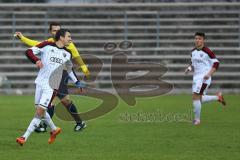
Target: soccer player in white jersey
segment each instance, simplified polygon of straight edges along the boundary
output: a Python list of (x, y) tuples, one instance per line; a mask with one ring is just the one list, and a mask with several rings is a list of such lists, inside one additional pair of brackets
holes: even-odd
[[(41, 122), (41, 119), (44, 119), (51, 129), (50, 136), (48, 142), (49, 144), (53, 143), (57, 135), (61, 132), (60, 128), (56, 127), (46, 110), (51, 104), (51, 102), (55, 96), (58, 88), (61, 81), (63, 69), (66, 68), (69, 75), (78, 88), (85, 87), (80, 82), (72, 71), (71, 54), (69, 50), (64, 46), (68, 46), (71, 41), (71, 36), (70, 31), (64, 29), (60, 29), (56, 34), (56, 42), (48, 42), (46, 41), (39, 44), (35, 47), (30, 48), (26, 52), (27, 57), (36, 64), (36, 66), (40, 69), (38, 73), (37, 77), (35, 81), (36, 84), (35, 99), (36, 112), (34, 117), (30, 123), (25, 133), (20, 137), (16, 139), (16, 142), (21, 145), (23, 145), (31, 134)], [(57, 70), (60, 75), (55, 75), (53, 84), (50, 84), (50, 77), (52, 80), (52, 76)], [(40, 55), (40, 59), (36, 56), (36, 55)]]
[[(68, 73), (65, 71), (63, 71), (62, 78), (62, 80), (59, 87), (58, 92), (56, 96), (58, 97), (63, 105), (71, 115), (75, 121), (76, 123), (75, 128), (74, 126), (74, 131), (80, 131), (86, 127), (86, 122), (82, 120), (78, 113), (77, 108), (71, 99), (68, 93), (67, 81)], [(78, 65), (82, 70), (85, 76), (88, 77), (90, 73), (87, 67), (83, 61), (78, 51), (73, 42), (71, 42), (66, 48), (71, 51), (72, 57), (72, 62)], [(51, 42), (55, 42), (55, 38), (56, 33), (61, 27), (60, 23), (55, 22), (51, 22), (49, 25), (49, 32), (52, 36), (45, 41)], [(23, 36), (21, 32), (16, 32), (15, 35), (17, 37), (25, 44), (31, 47), (35, 46), (41, 42), (30, 39), (24, 36)], [(40, 123), (40, 126), (35, 129), (37, 130), (35, 130), (37, 133), (46, 132), (46, 127), (48, 126), (44, 123)], [(48, 108), (48, 112), (51, 118), (53, 117), (54, 111), (54, 105)]]
[(192, 50), (191, 55), (191, 64), (186, 68), (185, 72), (186, 74), (191, 71), (193, 70), (193, 80), (192, 91), (193, 95), (192, 97), (193, 101), (194, 113), (194, 117), (193, 124), (195, 125), (199, 125), (200, 123), (200, 119), (201, 107), (202, 103), (204, 103), (212, 101), (218, 101), (224, 105), (226, 105), (226, 104), (223, 97), (221, 92), (219, 92), (215, 95), (206, 95), (207, 90), (209, 86), (211, 83), (211, 77), (216, 70), (218, 69), (219, 63), (219, 62), (215, 55), (209, 48), (205, 47), (205, 34), (201, 32), (197, 32), (196, 34), (195, 32), (195, 48)]

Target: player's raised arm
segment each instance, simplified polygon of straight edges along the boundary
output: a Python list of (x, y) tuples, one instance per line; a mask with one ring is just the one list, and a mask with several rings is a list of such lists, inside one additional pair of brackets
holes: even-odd
[(35, 46), (41, 43), (41, 42), (33, 40), (30, 39), (24, 36), (23, 35), (21, 32), (15, 32), (14, 36), (21, 40), (21, 41), (27, 45), (33, 47), (31, 46)]
[(70, 44), (67, 48), (71, 51), (72, 55), (72, 59), (74, 62), (75, 63), (81, 67), (81, 69), (85, 76), (89, 76), (90, 73), (86, 65), (83, 61), (77, 49), (73, 43), (70, 43)]

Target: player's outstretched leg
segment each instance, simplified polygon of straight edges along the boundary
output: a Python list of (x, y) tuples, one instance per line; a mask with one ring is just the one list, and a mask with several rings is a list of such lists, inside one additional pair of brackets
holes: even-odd
[(217, 101), (221, 103), (221, 104), (225, 106), (226, 104), (226, 103), (223, 96), (221, 92), (219, 92), (215, 95), (203, 95), (202, 98), (202, 103), (204, 103), (213, 101)]
[(46, 124), (51, 128), (50, 137), (48, 141), (49, 145), (50, 144), (54, 142), (57, 135), (61, 132), (61, 128), (57, 127), (56, 127), (51, 118), (48, 112), (45, 112), (44, 117)]
[(71, 102), (70, 104), (66, 106), (67, 109), (70, 113), (74, 119), (76, 123), (75, 128), (74, 126), (74, 131), (80, 131), (85, 128), (87, 127), (85, 126), (87, 126), (85, 121), (82, 121), (82, 120), (78, 114), (78, 112), (76, 106)]
[(64, 106), (71, 115), (75, 121), (76, 123), (75, 128), (74, 126), (74, 131), (79, 131), (83, 130), (87, 126), (85, 121), (82, 121), (82, 120), (79, 115), (76, 107), (69, 98), (69, 95), (67, 95), (61, 99), (61, 101)]
[(23, 135), (23, 136), (17, 138), (16, 141), (16, 142), (22, 146), (26, 141), (31, 134), (36, 128), (40, 123), (43, 115), (45, 111), (45, 110), (39, 107), (37, 107), (37, 110), (35, 116), (30, 123), (26, 131)]
[(218, 98), (218, 102), (219, 102), (223, 105), (225, 106), (226, 105), (226, 101), (225, 101), (223, 96), (221, 92), (219, 92), (216, 94)]

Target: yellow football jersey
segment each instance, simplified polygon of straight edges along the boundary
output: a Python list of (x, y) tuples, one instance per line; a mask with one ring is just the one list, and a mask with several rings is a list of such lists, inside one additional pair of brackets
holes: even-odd
[[(69, 46), (65, 47), (70, 50), (72, 54), (72, 59), (74, 59), (74, 60), (81, 68), (84, 74), (87, 76), (89, 75), (89, 71), (87, 67), (83, 61), (77, 49), (73, 43), (70, 43)], [(41, 42), (33, 40), (30, 39), (24, 36), (23, 35), (20, 39), (21, 41), (27, 45), (33, 47), (31, 46), (35, 46), (39, 44), (40, 42), (41, 44)], [(46, 40), (50, 42), (54, 42), (56, 41), (52, 38), (48, 38), (50, 39), (48, 39)]]

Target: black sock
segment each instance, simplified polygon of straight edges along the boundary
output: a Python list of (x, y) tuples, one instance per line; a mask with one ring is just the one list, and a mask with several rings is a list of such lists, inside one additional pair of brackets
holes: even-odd
[(68, 111), (69, 111), (72, 117), (73, 117), (77, 124), (81, 124), (82, 122), (82, 121), (79, 115), (78, 116), (78, 112), (76, 107), (72, 102), (71, 104), (66, 107), (68, 107)]
[(47, 111), (52, 119), (53, 116), (54, 114), (54, 107), (56, 106), (53, 105), (49, 107), (48, 107)]

